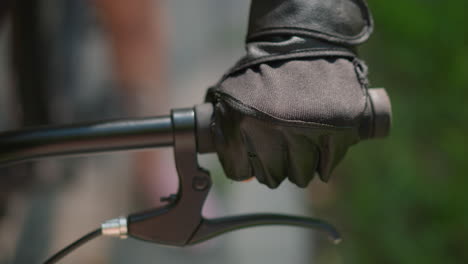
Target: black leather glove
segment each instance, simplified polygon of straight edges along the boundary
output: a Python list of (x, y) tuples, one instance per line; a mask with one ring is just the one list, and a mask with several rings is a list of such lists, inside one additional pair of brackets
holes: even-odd
[(356, 57), (354, 46), (367, 40), (372, 30), (372, 19), (365, 2), (360, 0), (252, 0), (246, 48), (247, 53), (207, 94), (207, 101), (214, 102), (215, 112), (212, 126), (215, 146), (227, 176), (235, 180), (243, 180), (253, 176), (271, 188), (276, 188), (286, 177), (300, 187), (306, 187), (317, 170), (322, 180), (327, 181), (332, 170), (344, 156), (348, 147), (363, 139), (387, 135), (390, 125), (390, 106), (384, 90), (377, 90), (371, 93), (367, 88), (367, 69), (364, 63)]

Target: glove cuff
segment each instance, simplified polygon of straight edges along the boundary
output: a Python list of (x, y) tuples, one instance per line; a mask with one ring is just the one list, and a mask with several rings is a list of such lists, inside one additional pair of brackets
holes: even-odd
[(316, 38), (334, 43), (348, 45), (356, 45), (365, 42), (369, 37), (373, 29), (373, 21), (365, 0), (256, 0), (252, 0), (250, 11), (249, 25), (248, 29), (247, 42), (253, 41), (264, 36), (275, 35), (293, 35), (306, 36)]

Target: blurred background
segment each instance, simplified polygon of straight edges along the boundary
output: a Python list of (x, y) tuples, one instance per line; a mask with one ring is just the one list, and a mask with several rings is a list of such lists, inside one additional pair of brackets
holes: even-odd
[[(103, 238), (91, 242), (64, 259), (63, 263), (334, 263), (468, 263), (467, 241), (468, 205), (465, 148), (468, 131), (468, 109), (463, 102), (468, 95), (468, 36), (465, 1), (368, 0), (376, 22), (374, 34), (359, 50), (370, 69), (371, 87), (385, 87), (391, 96), (394, 116), (391, 136), (385, 140), (363, 142), (353, 147), (328, 184), (315, 180), (306, 190), (298, 189), (286, 182), (277, 190), (272, 191), (254, 181), (243, 183), (232, 182), (225, 177), (215, 155), (201, 156), (202, 164), (211, 170), (216, 185), (203, 212), (208, 216), (221, 216), (249, 212), (281, 212), (321, 217), (333, 223), (343, 232), (344, 242), (336, 247), (320, 234), (300, 229), (284, 227), (268, 227), (235, 232), (195, 247), (180, 249), (146, 243), (132, 239), (122, 240)], [(250, 0), (225, 1), (215, 0), (46, 0), (11, 0), (0, 3), (0, 130), (46, 124), (64, 124), (83, 121), (168, 114), (171, 108), (190, 106), (202, 102), (205, 90), (242, 56)], [(0, 169), (0, 263), (37, 263), (108, 219), (160, 205), (158, 198), (176, 192), (177, 182), (171, 149), (48, 160)]]

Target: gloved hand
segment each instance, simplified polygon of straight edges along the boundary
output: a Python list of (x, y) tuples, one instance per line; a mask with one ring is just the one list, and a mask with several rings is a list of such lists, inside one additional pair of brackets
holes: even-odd
[[(323, 181), (327, 181), (332, 170), (344, 156), (348, 147), (363, 139), (388, 134), (390, 110), (386, 95), (379, 91), (376, 100), (383, 100), (385, 105), (374, 106), (367, 85), (367, 69), (364, 63), (356, 57), (354, 46), (367, 40), (372, 30), (372, 19), (366, 4), (363, 0), (252, 0), (246, 48), (247, 54), (213, 87), (208, 90), (207, 100), (214, 104), (214, 117), (212, 126), (215, 146), (221, 162), (228, 177), (235, 180), (243, 180), (253, 176), (271, 188), (276, 188), (286, 177), (300, 187), (306, 187), (317, 171)], [(384, 121), (377, 124), (376, 111), (384, 112)]]

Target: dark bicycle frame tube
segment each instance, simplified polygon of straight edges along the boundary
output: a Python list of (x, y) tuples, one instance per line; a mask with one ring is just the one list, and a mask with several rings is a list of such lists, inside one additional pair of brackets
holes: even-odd
[(77, 125), (73, 125), (54, 127), (42, 127), (23, 130), (0, 133), (0, 166), (5, 166), (14, 163), (46, 157), (95, 153), (113, 151), (173, 146), (173, 128), (170, 116), (161, 116), (161, 117), (108, 121), (99, 122)]

